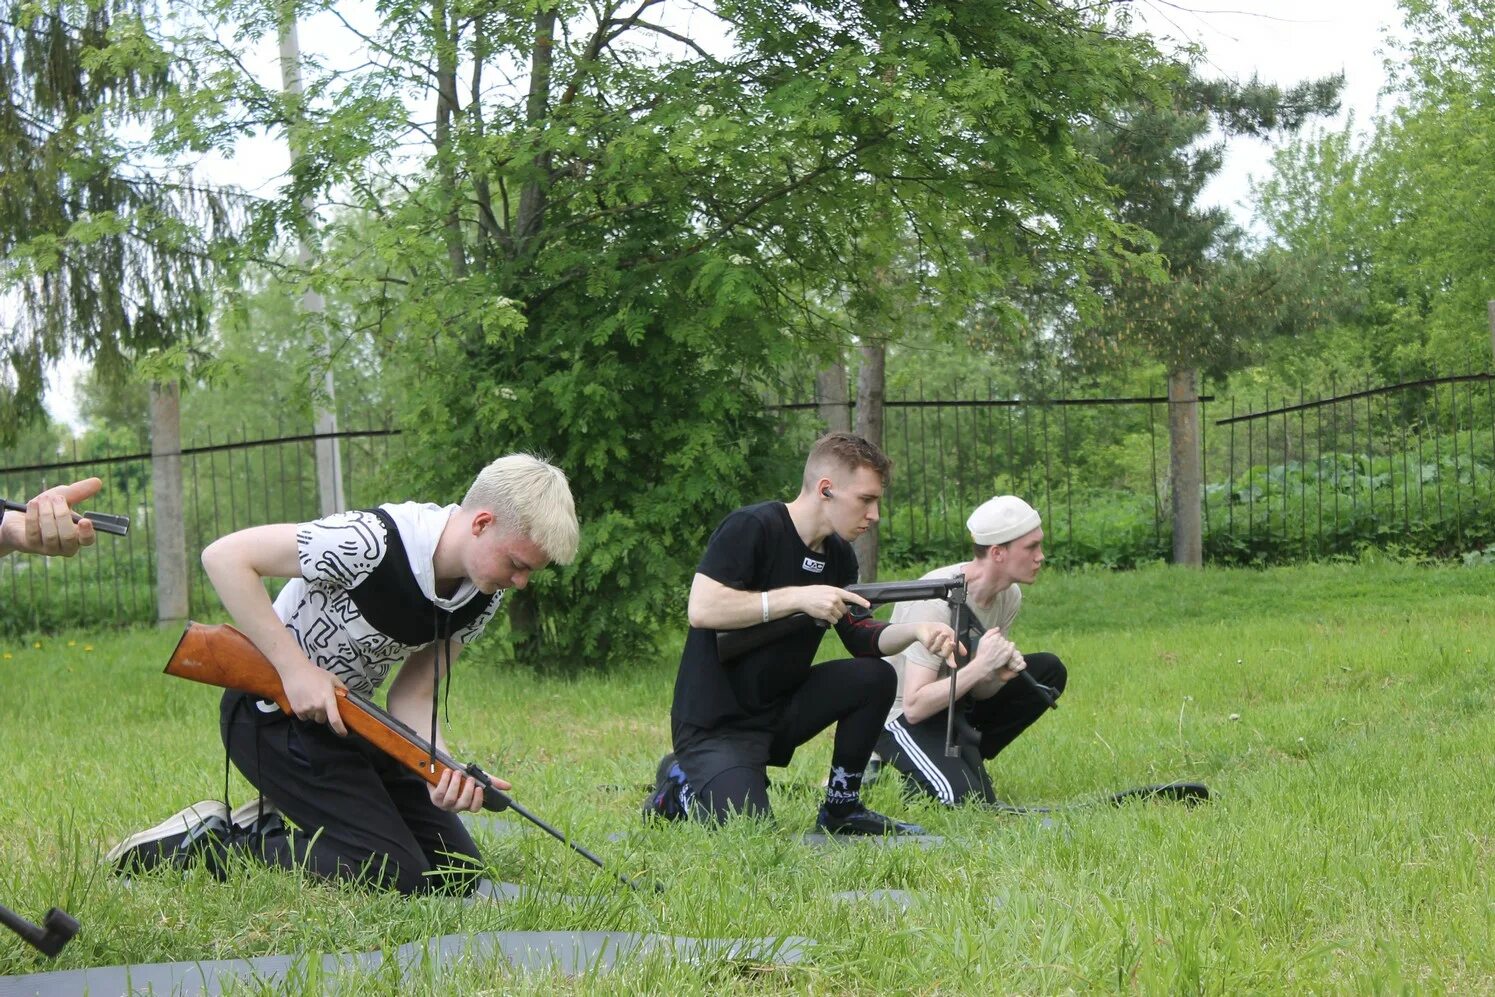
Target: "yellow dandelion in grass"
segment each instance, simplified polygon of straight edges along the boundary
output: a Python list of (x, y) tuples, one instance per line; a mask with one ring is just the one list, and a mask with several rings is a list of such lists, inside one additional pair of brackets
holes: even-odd
[(83, 647), (83, 652), (92, 652), (94, 649), (92, 645), (85, 644)]
[(3, 660), (10, 660), (14, 657), (11, 652), (3, 652)]
[(38, 641), (34, 641), (32, 645), (33, 649), (38, 649), (42, 648), (42, 642)]
[(76, 646), (76, 640), (70, 640), (67, 642), (67, 646), (71, 647)]

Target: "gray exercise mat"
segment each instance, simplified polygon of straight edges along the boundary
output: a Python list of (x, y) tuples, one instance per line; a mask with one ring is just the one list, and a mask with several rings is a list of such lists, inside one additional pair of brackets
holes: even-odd
[[(831, 835), (820, 832), (807, 832), (800, 835), (799, 839), (804, 843), (820, 847), (833, 846), (846, 846), (869, 842), (880, 847), (908, 846), (931, 847), (943, 843), (943, 836), (933, 835)], [(611, 843), (619, 843), (632, 840), (635, 836), (635, 832), (613, 832), (607, 836), (606, 840)]]
[[(691, 963), (712, 962), (796, 963), (804, 959), (811, 940), (795, 937), (780, 939), (702, 939), (621, 932), (534, 932), (510, 931), (448, 935), (400, 946), (388, 955), (412, 983), (425, 973), (450, 971), (462, 962), (483, 963), (501, 957), (517, 970), (538, 972), (552, 969), (569, 976), (611, 968), (621, 962), (654, 954)], [(133, 965), (50, 972), (0, 978), (0, 997), (107, 997), (136, 993), (196, 995), (221, 993), (230, 982), (257, 985), (292, 984), (294, 989), (306, 991), (313, 975), (321, 974), (324, 991), (339, 971), (356, 970), (371, 972), (384, 965), (386, 954), (380, 951), (307, 957), (282, 955), (237, 959)]]
[(835, 846), (842, 847), (868, 843), (881, 847), (896, 847), (900, 846), (928, 848), (942, 844), (944, 840), (943, 836), (933, 835), (848, 835), (840, 834), (834, 835), (821, 832), (806, 832), (800, 836), (800, 840), (807, 844), (823, 847)]
[(462, 815), (463, 822), (470, 831), (483, 831), (498, 836), (506, 836), (522, 833), (532, 825), (525, 824), (487, 812), (475, 814), (469, 812)]

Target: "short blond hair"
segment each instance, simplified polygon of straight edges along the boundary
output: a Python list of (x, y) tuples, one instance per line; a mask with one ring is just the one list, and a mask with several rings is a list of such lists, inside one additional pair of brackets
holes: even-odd
[(517, 452), (496, 459), (479, 472), (460, 504), (464, 510), (481, 509), (489, 511), (506, 527), (527, 537), (543, 551), (551, 562), (564, 565), (573, 562), (579, 542), (579, 530), (573, 499), (565, 473), (539, 456)]

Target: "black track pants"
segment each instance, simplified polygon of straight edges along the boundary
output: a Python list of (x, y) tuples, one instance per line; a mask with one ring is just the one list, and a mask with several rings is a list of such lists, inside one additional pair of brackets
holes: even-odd
[[(992, 803), (999, 802), (983, 763), (998, 754), (1048, 709), (1044, 700), (1023, 681), (1008, 682), (996, 695), (984, 700), (968, 700), (957, 705), (956, 741), (961, 754), (954, 758), (945, 756), (946, 730), (946, 710), (940, 712), (918, 724), (910, 724), (902, 715), (887, 722), (877, 744), (878, 755), (922, 792), (952, 807), (970, 799)], [(1043, 652), (1023, 655), (1033, 678), (1062, 692), (1067, 682), (1067, 671), (1057, 656)]]
[[(834, 723), (836, 727), (830, 764), (854, 773), (864, 771), (896, 693), (897, 675), (883, 658), (850, 658), (827, 662), (813, 667), (807, 680), (790, 696), (785, 708), (771, 732), (695, 731), (691, 746), (677, 753), (703, 815), (719, 821), (734, 813), (770, 816), (766, 767), (787, 765), (796, 749)], [(706, 780), (698, 784), (693, 768)]]
[(481, 874), (477, 848), (458, 816), (432, 805), (425, 781), (355, 735), (340, 737), (324, 724), (303, 721), (279, 712), (263, 713), (253, 697), (232, 691), (224, 695), (220, 709), (221, 732), (230, 758), (247, 779), (301, 829), (299, 834), (264, 838), (259, 857), (269, 864), (285, 868), (304, 868), (322, 877), (355, 879), (411, 894), (441, 890), (469, 892)]

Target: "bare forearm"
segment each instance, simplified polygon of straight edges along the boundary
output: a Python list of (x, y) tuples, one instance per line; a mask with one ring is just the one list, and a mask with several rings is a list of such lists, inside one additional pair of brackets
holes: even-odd
[[(907, 681), (907, 670), (904, 700), (904, 714), (909, 722), (915, 724), (920, 723), (948, 708), (951, 680), (955, 682), (957, 700), (974, 693), (977, 698), (989, 698), (990, 693), (984, 696), (979, 692), (992, 676), (984, 676), (967, 667), (958, 670), (949, 678), (927, 680), (911, 690)], [(992, 693), (1001, 688), (1002, 683), (997, 680)], [(916, 666), (907, 666), (910, 670)]]
[[(389, 713), (425, 737), (430, 737), (432, 721), (432, 703), (436, 688), (435, 683), (436, 661), (433, 648), (428, 646), (413, 653), (399, 669), (390, 685), (387, 702)], [(435, 743), (438, 750), (447, 751), (444, 735), (438, 722), (435, 733)], [(460, 645), (453, 642), (452, 661), (460, 650)], [(442, 678), (446, 677), (446, 668), (442, 667)], [(443, 659), (443, 666), (449, 663)]]
[[(432, 718), (431, 697), (429, 688), (423, 697), (418, 691), (408, 688), (401, 690), (391, 687), (387, 703), (388, 711), (397, 719), (425, 738), (430, 737)], [(445, 739), (438, 719), (435, 735), (436, 748), (441, 751), (447, 751)]]
[(909, 623), (898, 623), (885, 626), (879, 635), (879, 652), (885, 655), (894, 655), (903, 651), (918, 640), (918, 625)]
[[(692, 627), (708, 629), (727, 630), (738, 629), (791, 615), (799, 610), (793, 589), (780, 589), (763, 592), (734, 589), (698, 573), (693, 581), (688, 607), (689, 621)], [(765, 598), (768, 609), (765, 616)]]

